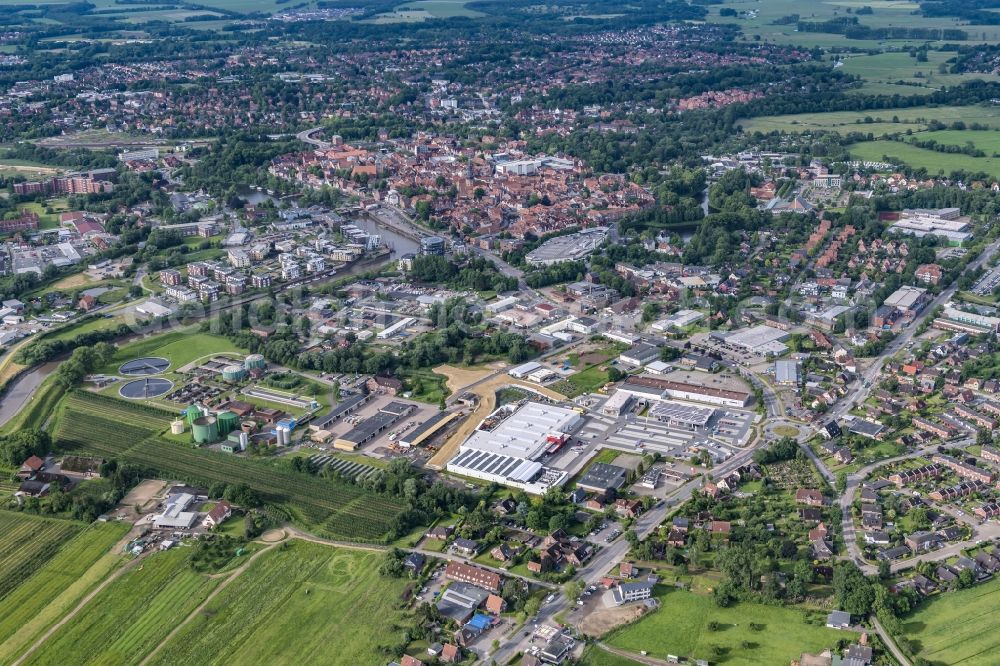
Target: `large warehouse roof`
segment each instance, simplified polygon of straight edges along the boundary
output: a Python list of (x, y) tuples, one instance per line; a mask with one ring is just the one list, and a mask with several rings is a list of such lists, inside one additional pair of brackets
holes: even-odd
[(462, 449), (475, 449), (500, 455), (536, 460), (545, 450), (550, 443), (550, 438), (570, 434), (577, 429), (581, 421), (580, 415), (574, 410), (536, 402), (527, 402), (519, 409), (489, 430), (477, 430), (462, 444)]

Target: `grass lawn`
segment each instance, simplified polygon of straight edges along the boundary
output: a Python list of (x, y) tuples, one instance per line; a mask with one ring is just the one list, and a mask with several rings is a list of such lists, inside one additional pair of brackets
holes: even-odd
[(122, 363), (136, 358), (150, 356), (167, 358), (171, 363), (170, 370), (175, 370), (195, 360), (218, 353), (245, 353), (226, 338), (221, 336), (198, 332), (193, 329), (178, 330), (142, 339), (122, 347), (117, 351), (113, 359), (102, 371), (115, 374)]
[[(788, 663), (806, 651), (816, 653), (826, 648), (835, 647), (838, 640), (845, 637), (845, 633), (825, 628), (822, 613), (809, 614), (801, 610), (757, 604), (739, 604), (726, 608), (719, 608), (710, 597), (679, 590), (661, 591), (657, 594), (661, 608), (640, 621), (614, 632), (606, 641), (610, 645), (637, 653), (645, 649), (650, 656), (663, 659), (669, 654), (709, 660), (733, 666), (744, 664), (774, 665)], [(714, 645), (725, 651), (723, 659), (713, 656)], [(763, 625), (763, 630), (754, 632), (748, 627), (751, 622)], [(713, 620), (722, 626), (714, 632), (707, 627)], [(750, 649), (742, 647), (743, 641), (753, 645)], [(806, 623), (811, 616), (813, 623)]]
[(403, 642), (401, 633), (390, 628), (406, 616), (396, 606), (407, 583), (401, 580), (384, 578), (377, 573), (379, 554), (339, 549), (305, 542), (294, 542), (278, 546), (258, 559), (173, 638), (153, 660), (153, 664), (264, 664), (299, 663), (307, 654), (309, 663), (383, 666), (387, 660), (378, 647)]
[(798, 429), (794, 427), (782, 425), (783, 426), (777, 426), (773, 428), (773, 432), (780, 437), (796, 437), (798, 434)]
[(633, 666), (640, 663), (608, 652), (593, 645), (590, 645), (585, 649), (580, 662), (583, 666)]
[(947, 154), (912, 146), (901, 142), (887, 141), (873, 141), (853, 144), (849, 148), (851, 155), (857, 159), (867, 161), (880, 161), (901, 162), (913, 168), (924, 168), (932, 175), (940, 173), (947, 175), (956, 170), (964, 170), (974, 172), (981, 171), (995, 177), (1000, 177), (1000, 158), (987, 157), (979, 158), (961, 154)]
[(984, 666), (997, 663), (997, 656), (1000, 652), (1000, 614), (997, 609), (1000, 604), (1000, 579), (995, 579), (965, 590), (941, 594), (920, 605), (917, 611), (906, 618), (903, 624), (904, 635), (911, 645), (914, 654), (934, 664), (961, 664), (965, 666)]
[(606, 384), (609, 380), (607, 371), (601, 369), (600, 365), (594, 365), (550, 386), (551, 389), (572, 398), (587, 393), (595, 391)]

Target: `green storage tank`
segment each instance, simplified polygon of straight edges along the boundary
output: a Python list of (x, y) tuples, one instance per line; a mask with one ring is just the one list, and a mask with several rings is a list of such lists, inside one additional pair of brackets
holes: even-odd
[(185, 418), (189, 425), (194, 423), (195, 420), (205, 415), (199, 405), (195, 405), (193, 404), (184, 410)]
[(234, 413), (228, 410), (217, 413), (218, 429), (220, 436), (224, 436), (237, 429), (239, 425), (239, 417)]
[(242, 365), (232, 364), (223, 368), (222, 375), (223, 380), (231, 383), (240, 381), (246, 378), (247, 374), (247, 370)]
[(244, 365), (247, 370), (262, 370), (266, 368), (266, 362), (264, 356), (260, 354), (250, 354), (245, 358)]
[(217, 418), (213, 416), (201, 416), (192, 422), (192, 429), (194, 441), (202, 444), (216, 442), (219, 438), (219, 427)]

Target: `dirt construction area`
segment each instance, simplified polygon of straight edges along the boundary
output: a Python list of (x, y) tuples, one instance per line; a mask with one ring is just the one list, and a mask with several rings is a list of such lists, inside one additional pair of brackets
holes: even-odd
[(116, 517), (132, 520), (136, 520), (141, 516), (134, 510), (137, 506), (141, 512), (147, 512), (153, 509), (163, 497), (163, 493), (167, 486), (167, 482), (160, 480), (144, 480), (131, 490), (121, 501), (114, 511)]
[(478, 396), (479, 402), (466, 419), (428, 462), (428, 467), (441, 470), (453, 456), (462, 442), (465, 441), (479, 423), (496, 408), (496, 391), (505, 386), (517, 386), (529, 389), (555, 400), (561, 401), (566, 399), (564, 395), (541, 386), (517, 380), (504, 373), (491, 376), (491, 371), (458, 368), (453, 366), (444, 365), (434, 369), (435, 373), (447, 376), (447, 385), (453, 396), (468, 391)]
[(633, 622), (648, 611), (648, 607), (641, 603), (633, 603), (622, 606), (607, 607), (599, 602), (591, 613), (590, 613), (577, 624), (577, 628), (585, 635), (596, 638), (604, 635), (616, 627)]

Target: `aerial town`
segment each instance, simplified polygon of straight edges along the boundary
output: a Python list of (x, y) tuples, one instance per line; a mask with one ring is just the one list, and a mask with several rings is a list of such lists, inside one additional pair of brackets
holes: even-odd
[(0, 664), (265, 664), (537, 666), (995, 666), (1000, 656), (1000, 145), (1000, 3), (819, 1), (806, 10), (781, 0), (652, 2), (449, 0), (160, 1), (153, 0), (0, 2), (0, 564)]

